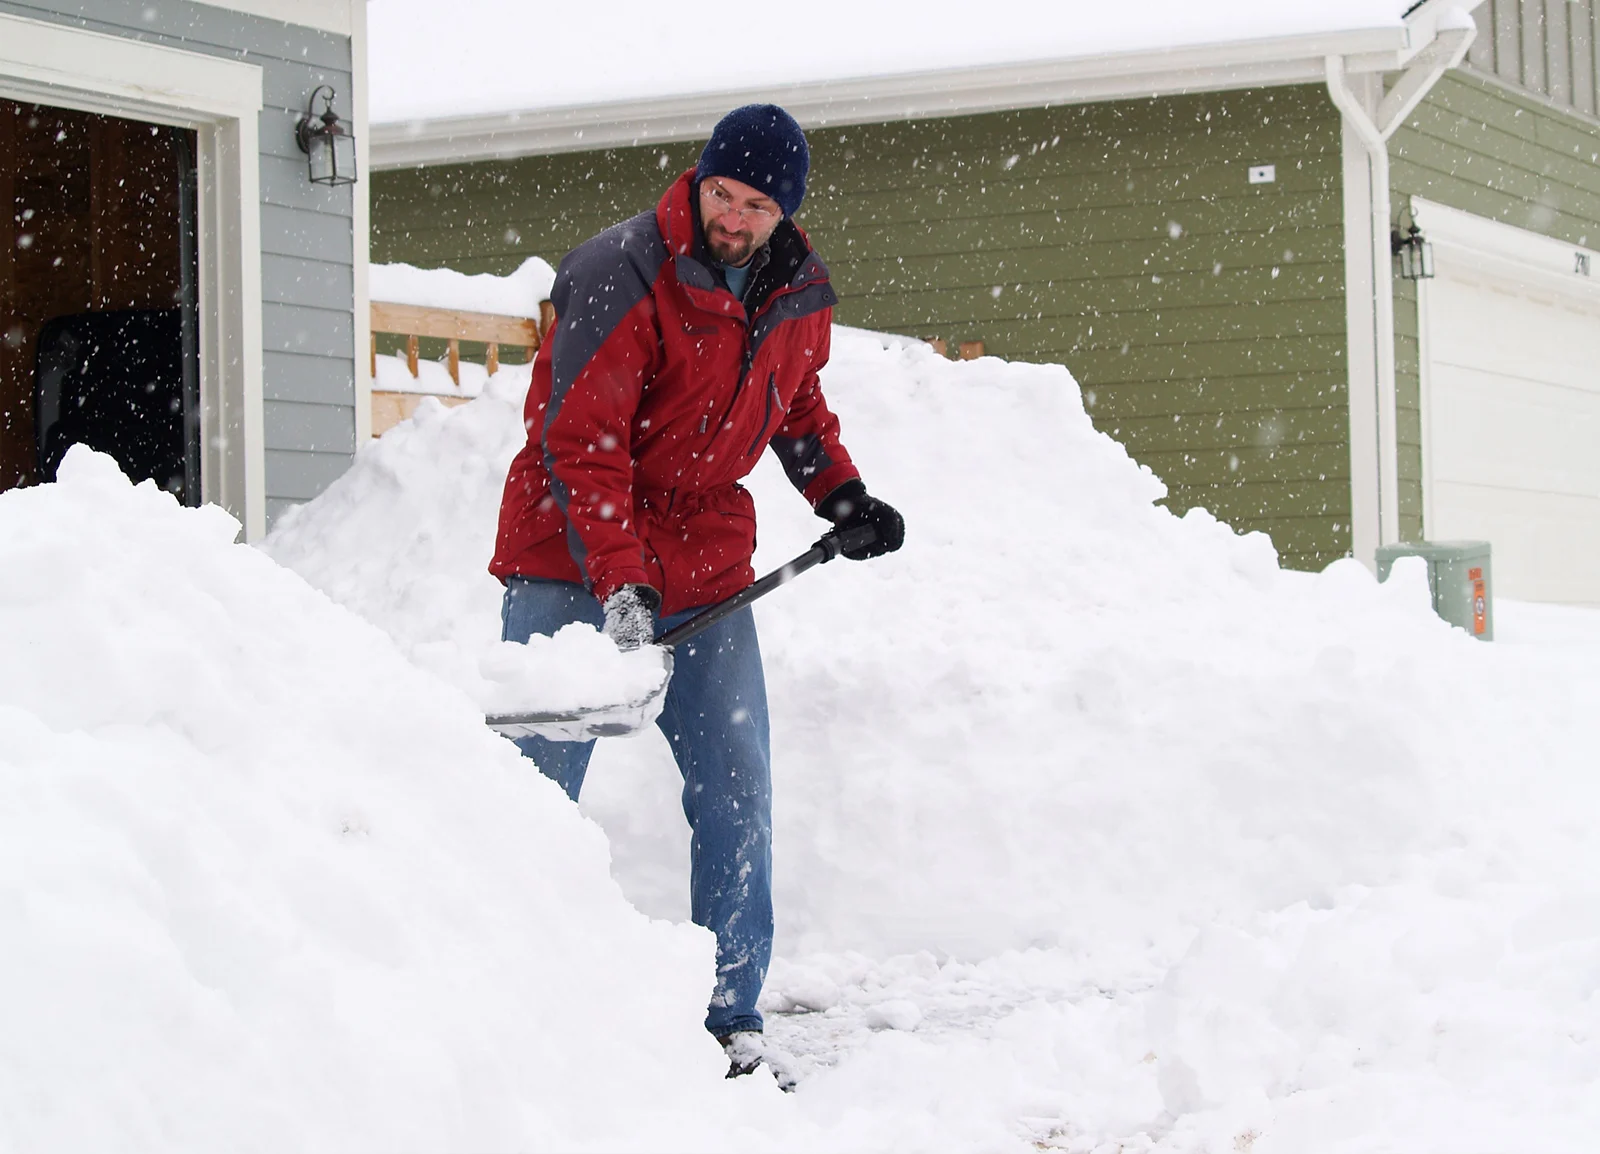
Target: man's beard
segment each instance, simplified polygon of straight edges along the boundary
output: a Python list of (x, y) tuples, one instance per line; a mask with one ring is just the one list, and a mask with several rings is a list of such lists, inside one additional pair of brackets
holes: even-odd
[(717, 261), (728, 265), (741, 266), (749, 259), (756, 247), (754, 235), (748, 234), (731, 234), (722, 229), (720, 225), (714, 223), (705, 230), (707, 246)]

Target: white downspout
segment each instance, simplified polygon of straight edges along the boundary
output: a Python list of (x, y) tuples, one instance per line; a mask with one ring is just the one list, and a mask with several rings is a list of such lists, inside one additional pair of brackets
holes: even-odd
[[(1376, 542), (1380, 545), (1398, 541), (1398, 448), (1395, 423), (1396, 411), (1395, 356), (1393, 334), (1393, 293), (1390, 246), (1391, 206), (1387, 142), (1358, 97), (1350, 88), (1343, 57), (1326, 58), (1327, 84), (1332, 100), (1366, 151), (1368, 162), (1370, 218), (1368, 230), (1369, 254), (1372, 271), (1372, 303), (1366, 314), (1369, 320), (1374, 360), (1375, 394), (1371, 401), (1376, 416), (1377, 504)], [(1353, 406), (1363, 403), (1353, 390), (1348, 402)], [(1360, 486), (1364, 479), (1352, 476), (1353, 485)], [(1361, 460), (1361, 453), (1355, 452), (1352, 460)]]
[[(1392, 257), (1390, 244), (1391, 224), (1390, 168), (1387, 141), (1438, 80), (1465, 57), (1477, 28), (1469, 14), (1457, 10), (1440, 19), (1436, 40), (1418, 55), (1372, 114), (1351, 87), (1343, 57), (1326, 57), (1326, 83), (1332, 100), (1367, 152), (1370, 187), (1370, 255), (1373, 279), (1372, 307), (1369, 312), (1373, 342), (1377, 452), (1377, 544), (1393, 543), (1399, 540), (1399, 494)], [(1348, 400), (1353, 409), (1360, 399), (1352, 394)], [(1352, 487), (1362, 484), (1361, 478), (1352, 476)]]

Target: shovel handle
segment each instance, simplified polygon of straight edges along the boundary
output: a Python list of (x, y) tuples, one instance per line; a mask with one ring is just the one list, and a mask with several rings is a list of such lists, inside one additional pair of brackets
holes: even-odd
[(833, 559), (846, 551), (869, 547), (877, 540), (876, 530), (869, 525), (843, 532), (833, 531), (826, 534), (808, 550), (776, 570), (760, 578), (740, 592), (705, 609), (695, 616), (658, 636), (654, 643), (670, 649), (713, 626), (806, 571)]

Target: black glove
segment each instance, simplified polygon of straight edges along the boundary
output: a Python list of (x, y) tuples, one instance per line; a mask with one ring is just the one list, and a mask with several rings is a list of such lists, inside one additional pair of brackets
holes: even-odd
[(655, 639), (655, 615), (661, 604), (661, 594), (652, 587), (642, 584), (628, 584), (615, 591), (604, 603), (603, 609), (605, 617), (603, 631), (622, 651), (630, 651), (653, 643)]
[(842, 556), (854, 560), (868, 559), (898, 550), (904, 541), (904, 524), (902, 516), (890, 505), (869, 495), (862, 481), (855, 479), (837, 486), (816, 507), (817, 514), (833, 523), (839, 532), (867, 527), (872, 528), (877, 536), (870, 545), (842, 551)]

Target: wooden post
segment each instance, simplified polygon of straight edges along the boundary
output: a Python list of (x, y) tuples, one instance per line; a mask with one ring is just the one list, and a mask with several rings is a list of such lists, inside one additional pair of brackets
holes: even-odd
[[(546, 300), (539, 303), (539, 335), (541, 339), (547, 339), (556, 318), (553, 302)], [(530, 360), (536, 350), (530, 350)]]
[(948, 351), (947, 342), (942, 338), (925, 338), (925, 342), (940, 356), (948, 356)]
[(486, 362), (486, 368), (488, 376), (493, 376), (498, 372), (499, 364), (498, 343), (492, 342), (487, 345)]
[(370, 334), (370, 360), (371, 362), (370, 375), (373, 380), (376, 380), (377, 374), (377, 335), (375, 331)]
[(965, 360), (973, 360), (985, 356), (985, 343), (981, 340), (960, 343), (958, 350), (960, 359)]
[(414, 335), (408, 335), (406, 347), (407, 365), (410, 375), (415, 379), (419, 377), (419, 338)]
[(449, 374), (454, 384), (459, 387), (460, 383), (460, 341), (453, 338), (448, 341), (448, 355), (447, 362)]

